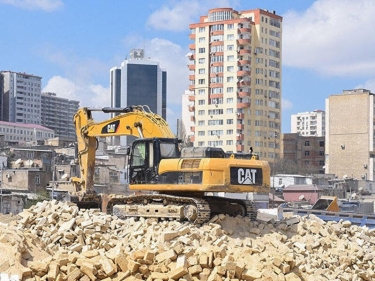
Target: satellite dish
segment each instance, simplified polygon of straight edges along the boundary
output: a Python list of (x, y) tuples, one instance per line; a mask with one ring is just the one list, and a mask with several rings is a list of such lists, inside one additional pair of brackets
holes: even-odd
[(26, 162), (25, 160), (25, 165), (28, 166), (30, 166), (31, 167), (33, 163), (33, 160), (27, 160)]
[(300, 195), (299, 197), (299, 201), (300, 199), (301, 201), (304, 199), (304, 195)]
[(64, 173), (66, 174), (62, 175), (61, 179), (64, 180), (68, 177), (68, 174)]
[(22, 159), (17, 159), (15, 162), (16, 165), (20, 164), (22, 161)]

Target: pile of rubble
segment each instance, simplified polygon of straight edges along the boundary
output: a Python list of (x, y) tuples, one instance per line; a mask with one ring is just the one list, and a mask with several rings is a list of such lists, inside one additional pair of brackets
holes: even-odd
[(19, 277), (23, 280), (191, 280), (289, 280), (375, 280), (375, 230), (354, 226), (348, 221), (326, 223), (315, 217), (302, 217), (296, 225), (285, 222), (256, 222), (243, 218), (221, 215), (212, 219), (209, 223), (199, 226), (173, 221), (158, 222), (152, 219), (124, 220), (92, 210), (78, 210), (77, 206), (55, 201), (45, 201), (36, 205), (20, 214), (18, 219), (0, 227), (0, 272)]

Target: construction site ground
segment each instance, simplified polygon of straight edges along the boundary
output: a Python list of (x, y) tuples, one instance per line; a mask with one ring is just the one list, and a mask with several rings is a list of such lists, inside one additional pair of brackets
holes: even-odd
[(281, 221), (251, 221), (247, 218), (220, 215), (212, 218), (210, 222), (202, 225), (195, 225), (185, 222), (130, 218), (125, 220), (93, 210), (80, 210), (74, 205), (53, 200), (41, 202), (16, 216), (12, 215), (0, 215), (0, 280), (132, 280), (156, 280), (160, 281), (183, 280), (217, 281), (222, 280), (281, 280), (285, 281), (304, 280), (336, 280), (340, 281), (375, 280), (375, 230), (353, 225), (348, 221), (325, 222), (315, 216), (305, 217), (297, 217), (293, 216)]

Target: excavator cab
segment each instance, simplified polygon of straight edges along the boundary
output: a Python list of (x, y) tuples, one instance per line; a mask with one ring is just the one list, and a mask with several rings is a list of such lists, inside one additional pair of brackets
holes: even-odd
[(129, 174), (130, 184), (150, 184), (158, 182), (158, 169), (160, 161), (163, 159), (180, 158), (179, 144), (178, 139), (170, 138), (146, 138), (144, 139), (138, 139), (133, 142), (129, 162)]

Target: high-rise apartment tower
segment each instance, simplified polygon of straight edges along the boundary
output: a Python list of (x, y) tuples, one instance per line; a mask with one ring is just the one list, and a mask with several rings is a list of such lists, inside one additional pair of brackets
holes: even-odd
[(190, 84), (189, 89), (191, 93), (189, 108), (195, 123), (190, 129), (194, 134), (194, 146), (211, 146), (222, 147), (225, 151), (238, 152), (248, 152), (251, 146), (261, 158), (272, 162), (279, 156), (280, 148), (281, 116), (281, 83), (282, 71), (281, 67), (282, 25), (282, 18), (273, 11), (258, 9), (253, 10), (237, 11), (230, 8), (218, 8), (209, 10), (208, 15), (201, 16), (199, 23), (190, 24), (190, 39), (194, 41), (189, 47), (191, 51), (188, 55), (192, 63), (188, 65), (190, 72)]
[(298, 133), (302, 136), (325, 136), (325, 111), (321, 110), (315, 110), (311, 112), (304, 112), (291, 115), (291, 133)]
[(3, 77), (3, 107), (2, 120), (5, 121), (17, 123), (34, 124), (41, 124), (41, 77), (30, 74), (8, 71), (1, 71), (0, 75)]

